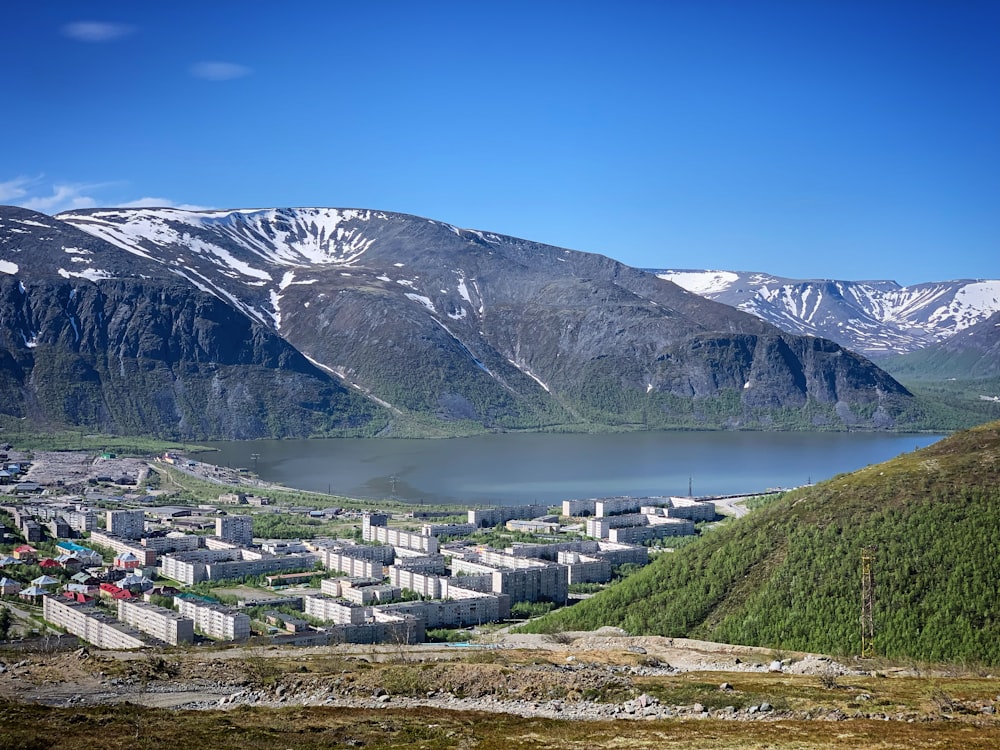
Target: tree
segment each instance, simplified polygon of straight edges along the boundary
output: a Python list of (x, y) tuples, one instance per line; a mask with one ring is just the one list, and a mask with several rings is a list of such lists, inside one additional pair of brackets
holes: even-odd
[(12, 623), (12, 618), (9, 610), (4, 606), (0, 605), (0, 640), (8, 640), (10, 630)]

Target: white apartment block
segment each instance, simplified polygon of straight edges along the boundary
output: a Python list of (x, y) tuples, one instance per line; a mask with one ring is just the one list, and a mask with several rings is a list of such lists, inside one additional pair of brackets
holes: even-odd
[(169, 555), (164, 555), (161, 559), (161, 571), (164, 576), (188, 585), (207, 580), (234, 579), (300, 569), (308, 570), (313, 568), (319, 559), (319, 555), (312, 553), (264, 557), (239, 548), (229, 549), (201, 549)]
[(135, 601), (120, 599), (118, 603), (118, 618), (129, 625), (162, 641), (172, 645), (192, 642), (194, 634), (194, 622), (175, 611), (141, 601)]
[(605, 516), (617, 515), (625, 513), (633, 513), (639, 511), (643, 504), (643, 500), (630, 497), (601, 498), (595, 502), (595, 515), (600, 517)]
[(568, 551), (577, 552), (583, 554), (593, 554), (598, 552), (600, 548), (599, 542), (595, 540), (575, 540), (567, 542), (559, 542), (547, 544), (543, 543), (516, 543), (504, 550), (507, 555), (518, 557), (523, 557), (556, 561), (560, 552)]
[(354, 557), (338, 550), (323, 549), (316, 555), (326, 569), (340, 572), (348, 576), (381, 579), (385, 578), (385, 567), (382, 563), (375, 560)]
[(309, 547), (300, 540), (283, 540), (269, 540), (261, 542), (261, 549), (268, 554), (281, 555), (308, 552), (311, 548)]
[(98, 612), (92, 603), (81, 603), (61, 600), (53, 596), (43, 596), (43, 616), (46, 621), (102, 649), (123, 650), (142, 648), (149, 645), (139, 632), (126, 626), (110, 617)]
[(203, 537), (175, 532), (171, 532), (164, 536), (144, 537), (141, 541), (142, 546), (159, 554), (195, 550), (199, 548)]
[(253, 525), (252, 516), (238, 515), (228, 515), (218, 517), (215, 522), (215, 532), (216, 536), (240, 546), (250, 546), (253, 542)]
[(597, 500), (592, 498), (583, 500), (564, 500), (562, 503), (562, 515), (568, 517), (573, 517), (590, 515), (594, 515), (596, 511), (596, 504)]
[(71, 528), (76, 531), (81, 533), (90, 532), (97, 528), (97, 514), (93, 511), (71, 511), (64, 514), (63, 517)]
[(585, 583), (604, 583), (611, 580), (612, 568), (610, 561), (602, 557), (585, 555), (571, 551), (564, 551), (559, 553), (557, 562), (567, 567), (568, 584)]
[(519, 519), (531, 519), (548, 513), (548, 505), (530, 504), (528, 505), (505, 506), (483, 509), (468, 509), (467, 514), (468, 523), (480, 528), (491, 527), (505, 523), (510, 520)]
[(387, 518), (384, 514), (367, 514), (363, 517), (362, 534), (363, 540), (367, 542), (376, 542), (402, 548), (416, 550), (428, 554), (438, 553), (439, 547), (438, 539), (433, 536), (428, 536), (388, 527)]
[(144, 510), (107, 510), (106, 515), (106, 533), (125, 539), (139, 540), (143, 535), (145, 527)]
[(303, 597), (305, 614), (312, 616), (325, 622), (337, 624), (361, 624), (369, 620), (371, 616), (371, 608), (342, 598), (335, 598), (320, 594)]
[(439, 537), (442, 536), (468, 536), (476, 532), (478, 527), (474, 524), (470, 523), (427, 523), (422, 526), (421, 531), (422, 535)]
[(599, 544), (599, 553), (601, 557), (608, 560), (611, 565), (615, 567), (626, 564), (633, 564), (643, 566), (649, 563), (649, 549), (643, 546), (614, 543), (602, 540)]
[(108, 548), (119, 554), (130, 552), (138, 558), (144, 566), (151, 566), (155, 564), (156, 558), (156, 551), (143, 546), (135, 540), (122, 538), (106, 532), (96, 530), (91, 533), (90, 540), (93, 544)]
[(641, 526), (646, 525), (650, 522), (646, 515), (638, 513), (629, 513), (613, 516), (599, 516), (587, 519), (585, 526), (585, 534), (595, 539), (607, 539), (611, 529), (629, 526)]
[(446, 575), (447, 571), (445, 556), (441, 553), (437, 553), (430, 555), (426, 555), (408, 550), (403, 550), (396, 557), (394, 564), (395, 566), (424, 573), (429, 573), (442, 575)]
[[(385, 544), (358, 544), (348, 540), (338, 540), (318, 545), (317, 551), (321, 551), (326, 549), (360, 559), (372, 560), (386, 564), (392, 564), (398, 554), (393, 546)], [(422, 553), (409, 553), (413, 555)]]
[(193, 621), (195, 630), (212, 639), (230, 641), (240, 641), (248, 639), (251, 634), (251, 623), (248, 615), (218, 604), (179, 597), (175, 597), (175, 605), (180, 615)]
[(667, 515), (677, 518), (686, 518), (695, 521), (711, 521), (715, 519), (717, 514), (714, 502), (695, 500), (691, 498), (677, 497), (671, 497), (669, 511)]
[(487, 574), (492, 575), (492, 592), (508, 594), (512, 602), (527, 601), (551, 601), (565, 605), (568, 598), (568, 569), (563, 565), (535, 559), (516, 557), (493, 551), (484, 551), (465, 559), (453, 558), (451, 563), (453, 574), (466, 573), (476, 576)]
[(425, 628), (448, 627), (461, 627), (501, 621), (509, 617), (511, 597), (505, 594), (484, 593), (460, 588), (456, 586), (449, 586), (447, 590), (447, 598), (438, 600), (404, 602), (375, 607), (376, 611), (400, 614), (410, 614), (423, 620)]
[(634, 526), (614, 528), (609, 531), (609, 541), (621, 544), (628, 544), (674, 536), (681, 536), (694, 534), (694, 523), (687, 519), (647, 517), (652, 523), (645, 526)]

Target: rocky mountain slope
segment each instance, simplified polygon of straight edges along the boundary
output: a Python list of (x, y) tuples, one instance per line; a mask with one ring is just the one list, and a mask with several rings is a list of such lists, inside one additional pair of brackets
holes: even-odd
[(964, 280), (927, 283), (904, 287), (890, 281), (797, 280), (754, 272), (672, 270), (657, 270), (656, 274), (706, 298), (725, 303), (755, 315), (789, 332), (827, 338), (877, 361), (886, 356), (915, 351), (950, 338), (982, 321), (1000, 309), (1000, 280)]
[(0, 209), (0, 315), (4, 321), (0, 371), (10, 414), (49, 421), (182, 437), (243, 437), (396, 431), (404, 424), (455, 432), (486, 429), (694, 426), (892, 426), (912, 399), (905, 389), (871, 363), (826, 340), (789, 335), (753, 316), (686, 292), (678, 286), (610, 259), (401, 214), (345, 209), (276, 209), (196, 212), (173, 209), (82, 210), (50, 217), (21, 209)]
[(924, 660), (1000, 665), (1000, 607), (993, 582), (1000, 573), (995, 550), (1000, 542), (1000, 421), (954, 435), (925, 448), (812, 487), (796, 490), (672, 554), (659, 556), (653, 563), (612, 588), (540, 622), (537, 627), (574, 629), (610, 625), (623, 627), (632, 634), (684, 636), (755, 646), (854, 655), (860, 654), (861, 554), (867, 548), (874, 548), (875, 645), (878, 656)]
[(1000, 311), (943, 341), (929, 346), (921, 350), (885, 360), (886, 366), (891, 367), (893, 373), (911, 378), (956, 379), (960, 380), (990, 378), (1000, 378)]

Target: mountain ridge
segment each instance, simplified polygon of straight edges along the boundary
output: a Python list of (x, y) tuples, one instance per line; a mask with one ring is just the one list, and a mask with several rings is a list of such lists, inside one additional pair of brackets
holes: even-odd
[(825, 279), (794, 279), (758, 272), (736, 271), (652, 270), (661, 278), (674, 281), (690, 291), (751, 313), (789, 332), (828, 338), (852, 350), (874, 359), (916, 351), (948, 339), (980, 322), (1000, 310), (1000, 280), (970, 279), (923, 283), (905, 286), (886, 280), (849, 281)]
[[(166, 326), (167, 310), (147, 308), (131, 322), (147, 345), (126, 353), (163, 377), (160, 393), (179, 369), (188, 371), (190, 393), (210, 394), (203, 382), (223, 340), (252, 337), (291, 349), (276, 360), (257, 349), (250, 361), (227, 361), (227, 367), (259, 367), (279, 382), (285, 363), (295, 361), (304, 399), (294, 426), (273, 415), (275, 393), (253, 396), (255, 416), (239, 435), (324, 434), (333, 422), (327, 408), (334, 401), (353, 416), (350, 427), (383, 434), (409, 419), (454, 430), (688, 427), (758, 427), (881, 428), (894, 426), (913, 399), (903, 387), (868, 361), (825, 340), (788, 335), (756, 317), (702, 297), (609, 258), (392, 212), (329, 208), (196, 211), (163, 209), (82, 209), (51, 217), (18, 209), (0, 210), (0, 276), (8, 285), (6, 316), (21, 333), (4, 341), (14, 378), (30, 403), (32, 359), (50, 346), (60, 357), (102, 359), (110, 364), (94, 369), (92, 400), (121, 372), (101, 350), (107, 332), (80, 351), (70, 298), (77, 287), (115, 290), (89, 314), (87, 329), (104, 330), (109, 319), (127, 324), (120, 309), (138, 310), (136, 295), (155, 296), (155, 289), (177, 289), (175, 304), (208, 314)], [(206, 421), (182, 417), (177, 394), (165, 398), (159, 429), (185, 435), (205, 435)], [(19, 293), (43, 282), (51, 309), (18, 318)], [(173, 341), (217, 331), (212, 350)], [(69, 396), (52, 392), (44, 400), (48, 408)], [(113, 408), (90, 406), (88, 420)], [(36, 330), (39, 319), (60, 330)]]

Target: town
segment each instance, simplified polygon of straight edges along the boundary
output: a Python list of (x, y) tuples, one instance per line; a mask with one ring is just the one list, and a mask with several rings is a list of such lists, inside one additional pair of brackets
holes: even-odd
[[(230, 482), (212, 503), (178, 503), (170, 489), (148, 489), (160, 475), (174, 470), (207, 476), (224, 470), (168, 452), (148, 459), (74, 453), (17, 454), (9, 444), (0, 453), (0, 506), (10, 528), (0, 528), (0, 596), (8, 604), (0, 639), (11, 635), (11, 612), (22, 620), (21, 637), (64, 634), (102, 649), (132, 649), (216, 642), (254, 642), (309, 646), (345, 643), (412, 645), (430, 639), (455, 639), (454, 629), (473, 629), (547, 611), (612, 581), (615, 576), (649, 563), (651, 545), (696, 534), (697, 525), (719, 520), (716, 504), (726, 500), (683, 497), (615, 497), (563, 501), (561, 508), (530, 504), (477, 508), (321, 508), (288, 506), (247, 488), (262, 486), (236, 471), (215, 480)], [(273, 515), (335, 520), (337, 535), (278, 539), (256, 532)]]

